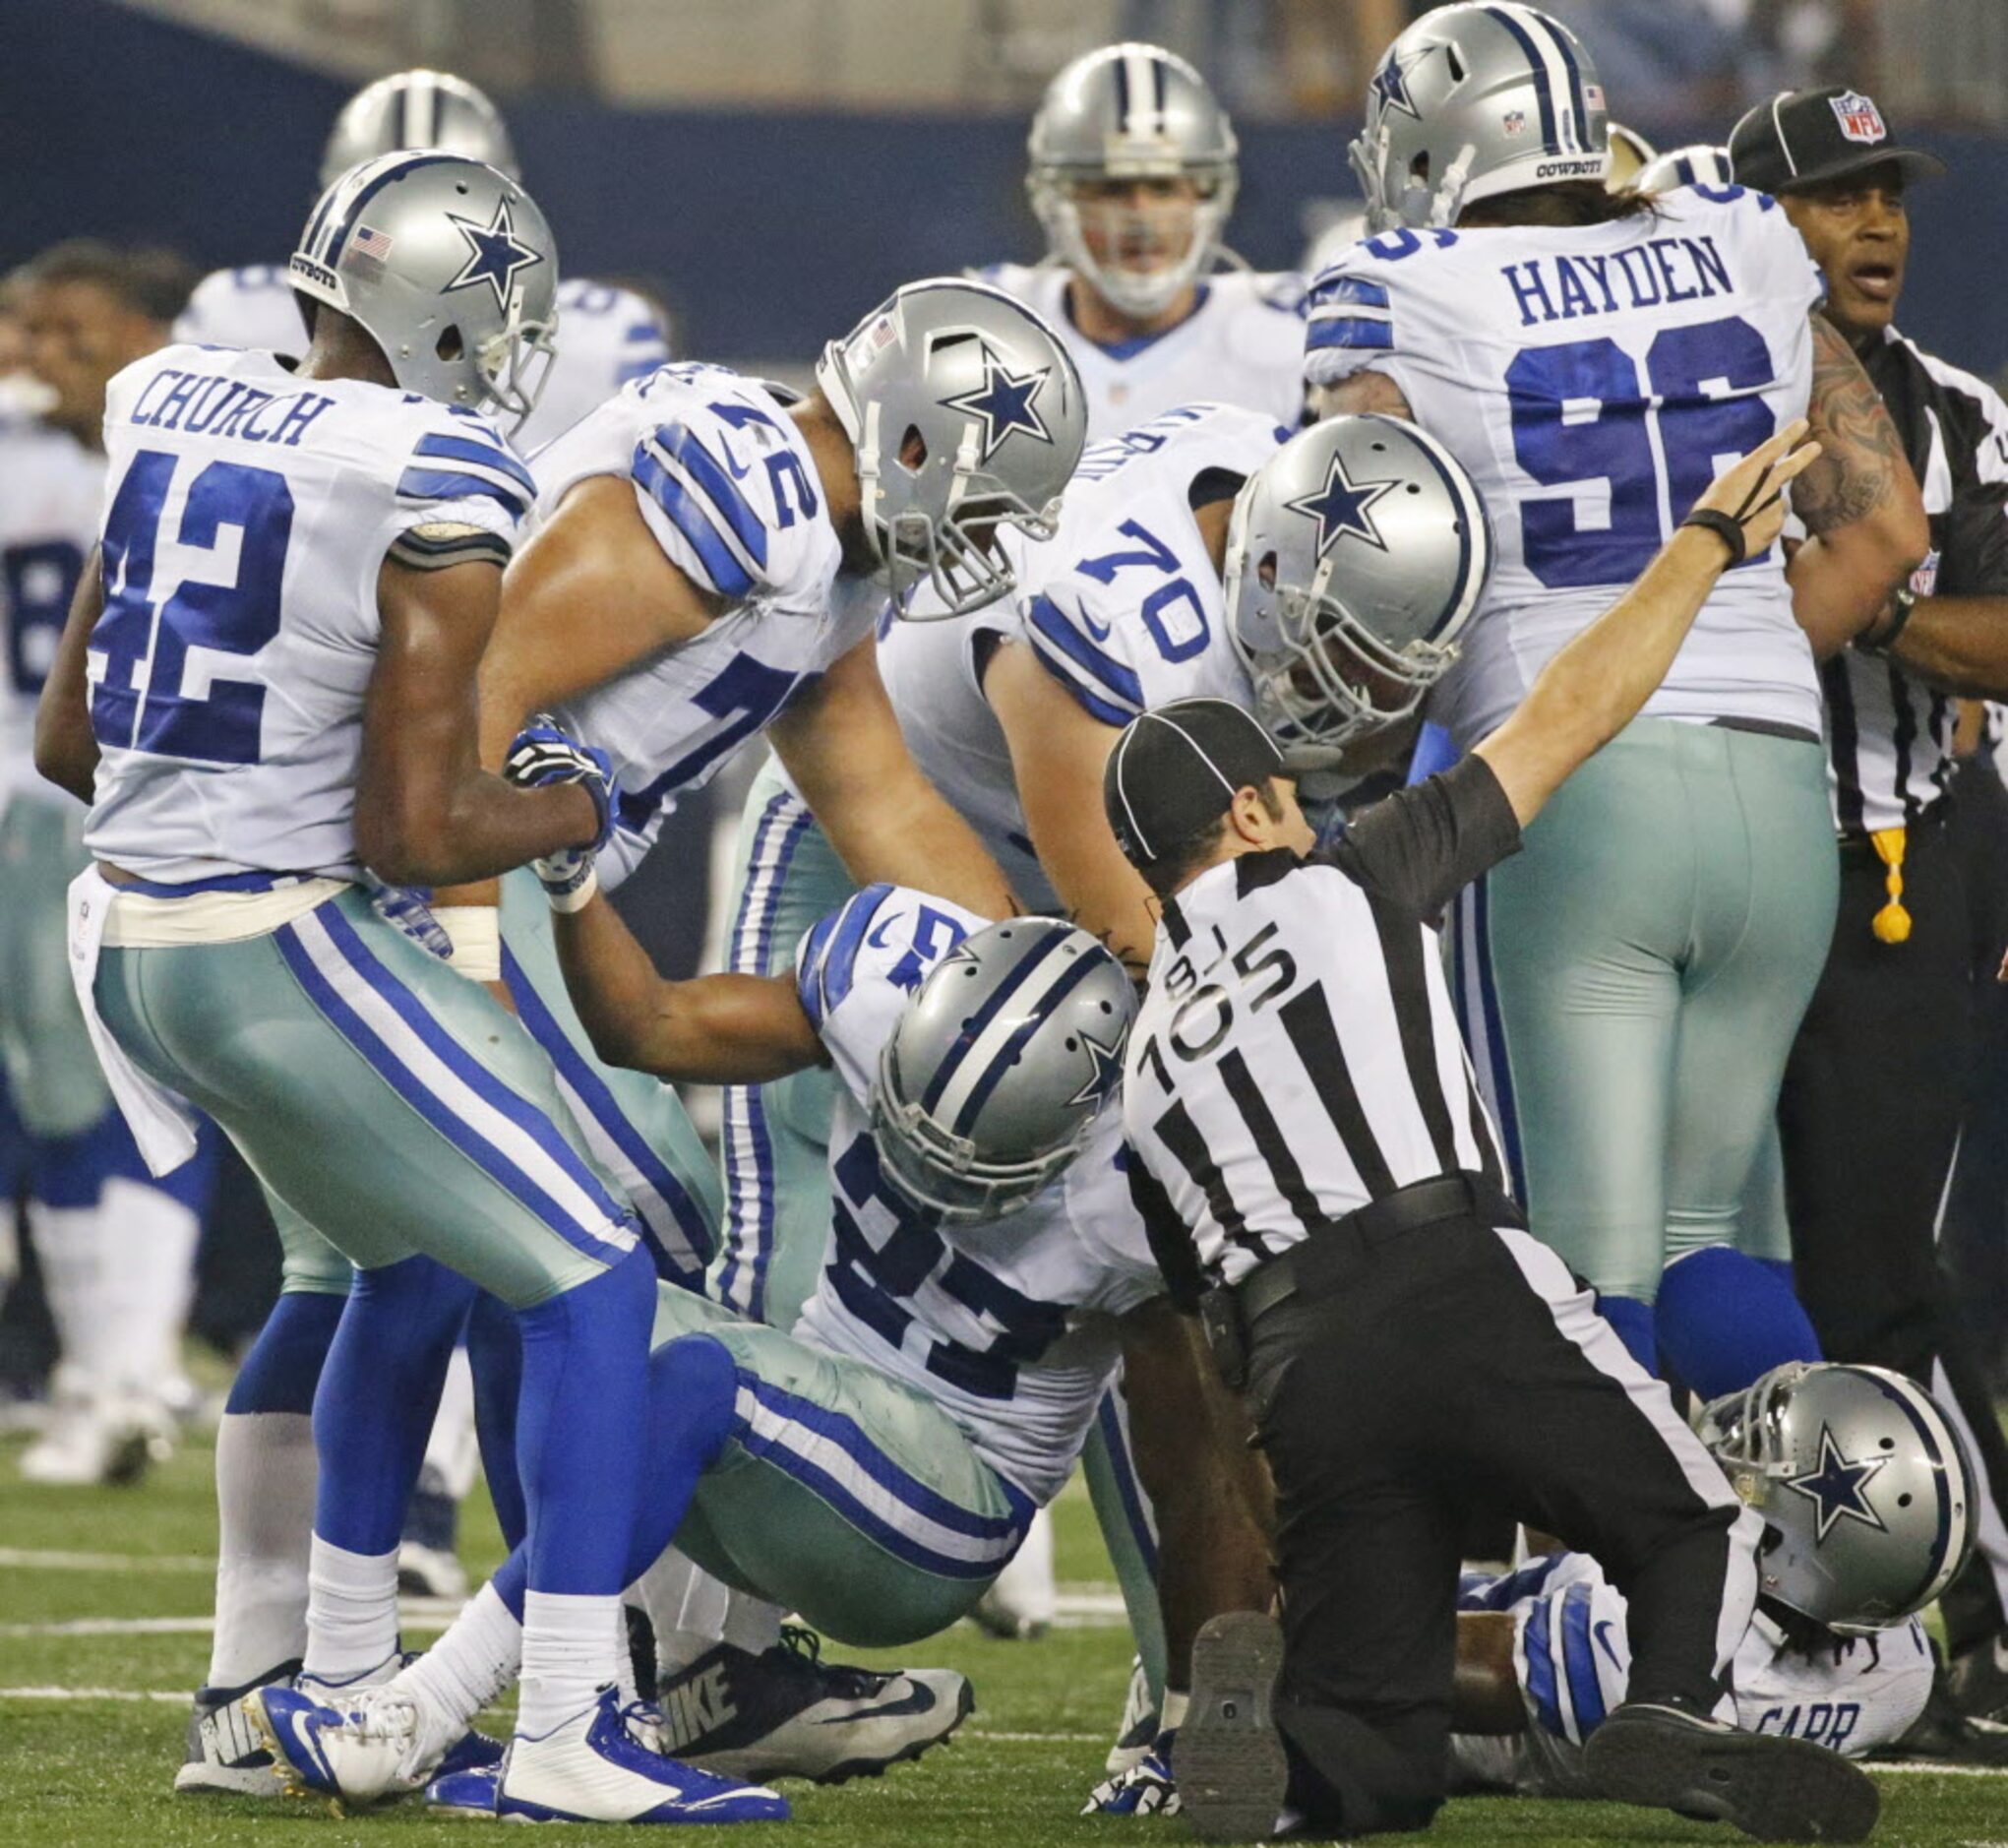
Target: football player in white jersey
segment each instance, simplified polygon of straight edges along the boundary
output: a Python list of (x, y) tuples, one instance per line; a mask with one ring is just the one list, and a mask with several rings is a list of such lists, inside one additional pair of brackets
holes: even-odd
[[(1954, 1576), (1970, 1551), (1978, 1517), (1971, 1467), (1954, 1431), (1930, 1396), (1906, 1378), (1872, 1367), (1793, 1363), (1710, 1406), (1700, 1428), (1704, 1444), (1766, 1520), (1758, 1605), (1733, 1665), (1735, 1723), (1746, 1731), (1800, 1737), (1856, 1758), (1887, 1752), (1905, 1738), (1931, 1698), (1933, 1650), (1917, 1616)], [(1548, 1796), (1586, 1796), (1582, 1745), (1625, 1696), (1630, 1662), (1625, 1601), (1589, 1556), (1566, 1553), (1533, 1560), (1506, 1575), (1467, 1574), (1459, 1593), (1459, 1702), (1486, 1730), (1453, 1733), (1453, 1782), (1468, 1790), (1501, 1789)]]
[[(1607, 1314), (1649, 1368), (1662, 1351), (1698, 1391), (1818, 1350), (1777, 1253), (1737, 1253), (1740, 1197), (1775, 1107), (1784, 1062), (1831, 935), (1837, 874), (1825, 804), (1815, 646), (1836, 647), (1862, 626), (1927, 544), (1917, 488), (1894, 433), (1846, 343), (1819, 315), (1819, 279), (1775, 201), (1740, 189), (1698, 186), (1657, 199), (1607, 191), (1604, 96), (1586, 52), (1566, 28), (1523, 4), (1461, 4), (1431, 11), (1392, 44), (1373, 76), (1356, 160), (1376, 233), (1317, 279), (1308, 302), (1308, 374), (1327, 408), (1414, 416), (1469, 469), (1497, 528), (1499, 564), (1455, 667), (1430, 709), (1465, 749), (1509, 712), (1546, 661), (1633, 577), (1719, 464), (1804, 413), (1825, 452), (1793, 492), (1813, 538), (1787, 568), (1776, 547), (1727, 573), (1645, 711), (1528, 831), (1525, 850), (1460, 898), (1459, 974), (1470, 1036), (1534, 1231), (1598, 1287)], [(1334, 484), (1362, 510), (1383, 506), (1385, 490), (1369, 471)]]
[(1302, 415), (1300, 276), (1255, 274), (1221, 243), (1238, 185), (1238, 145), (1231, 123), (1203, 78), (1185, 60), (1155, 45), (1127, 42), (1103, 47), (1072, 61), (1052, 82), (1030, 127), (1028, 192), (1050, 246), (1037, 265), (999, 264), (981, 276), (1028, 302), (1060, 330), (1081, 373), (1088, 397), (1090, 440), (1105, 440), (1175, 405), (1206, 398), (1243, 405), (1294, 425)]
[(422, 1447), (458, 1318), (478, 1284), (515, 1307), (522, 1336), (522, 1448), (529, 1540), (523, 1708), (499, 1807), (527, 1817), (649, 1820), (783, 1816), (780, 1800), (680, 1768), (647, 1750), (621, 1709), (621, 1590), (639, 1485), (627, 1440), (643, 1410), (653, 1274), (632, 1213), (574, 1129), (547, 1060), (503, 1007), (375, 911), (361, 881), (461, 882), (610, 833), (614, 785), (603, 762), (550, 731), (524, 742), (522, 789), (478, 768), (475, 676), (531, 483), (481, 407), (520, 417), (531, 405), (556, 284), (555, 249), (540, 211), (503, 174), (460, 156), (416, 153), (353, 167), (317, 205), (290, 270), (315, 328), (296, 370), (264, 353), (172, 346), (112, 381), (104, 423), (110, 477), (98, 555), (87, 569), (37, 721), (37, 768), (92, 804), (85, 838), (95, 864), (72, 886), (72, 970), (100, 1060), (151, 1164), (165, 1172), (191, 1149), (190, 1103), (215, 1118), (276, 1198), (358, 1268), (317, 1393), (319, 1465), (303, 1679), (340, 1699), (396, 1668), (396, 1539)]
[(53, 247), (10, 279), (28, 359), (42, 400), (41, 415), (0, 423), (0, 617), (5, 627), (5, 679), (0, 691), (0, 1039), (13, 1105), (30, 1140), (28, 1217), (59, 1344), (51, 1420), (18, 1465), (29, 1481), (80, 1483), (134, 1476), (163, 1448), (173, 1428), (171, 1410), (189, 1391), (177, 1354), (210, 1169), (207, 1157), (160, 1181), (150, 1175), (106, 1088), (67, 978), (62, 889), (85, 865), (82, 805), (36, 776), (31, 759), (35, 709), (85, 560), (95, 543), (104, 481), (103, 419), (106, 383), (123, 367), (161, 345), (192, 277), (180, 260), (81, 240)]
[[(968, 1609), (1067, 1476), (1121, 1352), (1148, 1381), (1153, 1485), (1181, 1514), (1171, 1596), (1181, 1628), (1221, 1598), (1261, 1597), (1261, 1586), (1233, 1584), (1210, 1538), (1225, 1482), (1219, 1452), (1204, 1443), (1208, 1400), (1128, 1195), (1108, 1096), (1134, 999), (1119, 965), (1083, 933), (1056, 921), (1019, 918), (993, 925), (950, 902), (905, 889), (871, 886), (809, 934), (791, 975), (663, 983), (609, 905), (580, 891), (571, 869), (547, 869), (569, 981), (604, 1054), (676, 1078), (717, 1080), (830, 1061), (841, 1084), (830, 1169), (834, 1231), (829, 1266), (793, 1338), (667, 1287), (660, 1293), (648, 1456), (653, 1489), (635, 1546), (638, 1563), (674, 1533), (725, 1576), (780, 1599), (843, 1641), (887, 1646), (920, 1639)], [(345, 1721), (331, 1713), (301, 1770), (349, 1797), (413, 1781), (513, 1665), (512, 1568), (436, 1648)], [(433, 1799), (455, 1809), (487, 1809), (492, 1778), (442, 1779)], [(968, 1702), (960, 1677), (918, 1677), (915, 1696)], [(712, 1767), (754, 1776), (760, 1761), (735, 1754)]]
[[(564, 338), (532, 413), (511, 434), (514, 447), (531, 456), (626, 384), (669, 358), (666, 320), (659, 306), (632, 287), (573, 277), (560, 282), (556, 309)], [(475, 86), (453, 74), (421, 69), (393, 74), (369, 84), (345, 104), (331, 131), (321, 163), (320, 184), (324, 190), (356, 162), (400, 150), (433, 149), (476, 158), (519, 180), (520, 174), (505, 122), (491, 99)], [(253, 265), (213, 273), (199, 282), (175, 326), (176, 339), (297, 355), (305, 344), (304, 325), (283, 265)]]

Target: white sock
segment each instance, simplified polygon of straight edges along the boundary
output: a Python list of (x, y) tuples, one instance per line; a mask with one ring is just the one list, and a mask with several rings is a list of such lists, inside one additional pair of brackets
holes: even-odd
[(600, 1688), (621, 1681), (620, 1665), (626, 1646), (620, 1597), (530, 1592), (525, 1597), (517, 1733), (532, 1738), (550, 1733), (593, 1703)]
[(645, 1611), (654, 1633), (658, 1675), (665, 1680), (675, 1677), (723, 1640), (733, 1593), (726, 1585), (704, 1572), (676, 1548), (667, 1548), (630, 1590), (630, 1597)]
[(424, 1456), (425, 1471), (436, 1476), (443, 1492), (458, 1503), (472, 1490), (479, 1466), (478, 1440), (471, 1373), (465, 1348), (456, 1348), (450, 1363), (438, 1411)]
[(484, 1584), (434, 1646), (416, 1659), (397, 1678), (400, 1685), (412, 1689), (455, 1729), (455, 1737), (517, 1679), (522, 1659), (523, 1630), (490, 1583)]
[(781, 1607), (743, 1592), (730, 1591), (723, 1640), (752, 1654), (759, 1655), (779, 1644), (785, 1612)]
[(97, 1206), (57, 1208), (31, 1201), (27, 1207), (28, 1223), (42, 1273), (46, 1298), (61, 1355), (95, 1391), (107, 1391), (124, 1371), (115, 1318), (106, 1314), (106, 1295), (117, 1260), (113, 1227)]
[(112, 1327), (121, 1378), (141, 1390), (155, 1391), (181, 1374), (180, 1342), (193, 1289), (195, 1253), (201, 1227), (195, 1212), (157, 1188), (116, 1177), (105, 1182), (99, 1210), (117, 1254), (103, 1290), (103, 1310)]
[(396, 1655), (398, 1644), (396, 1549), (378, 1556), (365, 1556), (335, 1546), (316, 1533), (311, 1540), (306, 1673), (328, 1682), (344, 1682), (378, 1668)]
[(317, 1474), (311, 1416), (291, 1413), (225, 1414), (218, 1427), (214, 1455), (219, 1537), (214, 1628), (208, 1685), (219, 1688), (243, 1686), (280, 1663), (303, 1657), (306, 1652), (309, 1562)]

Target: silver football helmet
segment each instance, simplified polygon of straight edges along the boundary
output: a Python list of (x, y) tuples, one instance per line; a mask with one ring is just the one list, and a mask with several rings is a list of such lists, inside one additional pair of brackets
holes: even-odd
[[(1161, 313), (1219, 254), (1221, 233), (1233, 207), (1238, 185), (1238, 143), (1230, 121), (1205, 81), (1188, 62), (1155, 45), (1125, 41), (1075, 58), (1052, 81), (1034, 117), (1028, 140), (1030, 200), (1056, 255), (1118, 309), (1143, 319)], [(1184, 253), (1159, 252), (1166, 227), (1151, 213), (1120, 211), (1110, 217), (1108, 242), (1117, 250), (1166, 257), (1159, 267), (1140, 269), (1094, 257), (1086, 235), (1079, 188), (1086, 182), (1182, 179), (1192, 181), (1197, 197)]]
[(1657, 151), (1641, 133), (1612, 119), (1607, 126), (1607, 143), (1609, 150), (1606, 177), (1607, 188), (1615, 191), (1633, 186), (1638, 172), (1657, 156)]
[(1454, 224), (1462, 208), (1494, 195), (1569, 180), (1605, 181), (1609, 159), (1606, 101), (1589, 54), (1569, 30), (1534, 7), (1502, 1), (1497, 4), (1457, 4), (1428, 12), (1393, 41), (1369, 80), (1364, 130), (1349, 152), (1365, 194), (1373, 230)]
[(1713, 1401), (1705, 1410), (1699, 1433), (1742, 1501), (1760, 1513), (1768, 1529), (1758, 1559), (1760, 1592), (1833, 1631), (1852, 1634), (1886, 1628), (1931, 1603), (1964, 1564), (1973, 1544), (1978, 1519), (1972, 1469), (1956, 1433), (1928, 1394), (1912, 1381), (1883, 1369), (1857, 1365), (1789, 1363), (1762, 1376), (1747, 1390)]
[(533, 410), (556, 350), (558, 262), (553, 236), (541, 211), (521, 188), (497, 170), (460, 156), (428, 151), (386, 154), (347, 171), (318, 202), (287, 269), (296, 292), (335, 308), (361, 325), (381, 347), (400, 388), (444, 401), (502, 412), (518, 424)]
[(1638, 192), (1656, 196), (1680, 188), (1699, 184), (1722, 186), (1735, 184), (1728, 148), (1695, 143), (1658, 155), (1641, 168), (1632, 183)]
[(1256, 715), (1285, 749), (1339, 748), (1410, 715), (1458, 655), (1459, 639), (1487, 585), (1493, 552), (1491, 524), (1475, 485), (1448, 451), (1413, 423), (1377, 415), (1338, 416), (1300, 432), (1243, 485), (1231, 516), (1224, 557), (1225, 611), (1231, 641), (1253, 685)]
[(1102, 1106), (1119, 1090), (1126, 1038), (1135, 1010), (1134, 986), (1107, 948), (1079, 928), (1052, 919), (1019, 916), (975, 932), (932, 971), (909, 1000), (882, 1057), (870, 1100), (870, 1120), (884, 1172), (903, 1194), (950, 1223), (971, 1224), (1002, 1217), (1024, 1206), (1073, 1161)]
[(1087, 431), (1085, 402), (1075, 364), (1047, 323), (1025, 305), (995, 287), (954, 277), (908, 283), (868, 315), (850, 334), (826, 346), (817, 368), (818, 382), (856, 450), (865, 530), (902, 614), (913, 586), (928, 582), (936, 593), (926, 616), (953, 617), (992, 603), (1014, 587), (1014, 571), (991, 541), (999, 526), (1012, 526), (1038, 540), (1056, 531), (1062, 492), (1079, 460)]
[(351, 97), (336, 118), (326, 145), (319, 179), (324, 191), (351, 166), (391, 152), (434, 148), (493, 166), (515, 181), (521, 176), (505, 123), (495, 104), (477, 87), (453, 74), (420, 69), (392, 74), (371, 84)]

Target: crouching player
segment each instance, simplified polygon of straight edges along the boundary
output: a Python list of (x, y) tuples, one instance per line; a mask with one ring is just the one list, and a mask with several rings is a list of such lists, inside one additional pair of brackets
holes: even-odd
[[(1735, 1722), (1746, 1731), (1794, 1735), (1858, 1757), (1899, 1742), (1923, 1710), (1934, 1681), (1931, 1648), (1916, 1613), (1934, 1600), (1971, 1551), (1976, 1516), (1970, 1467), (1946, 1420), (1922, 1389), (1901, 1376), (1866, 1366), (1787, 1364), (1708, 1408), (1700, 1436), (1744, 1499), (1765, 1518), (1758, 1606), (1734, 1660)], [(1457, 1719), (1452, 1745), (1455, 1789), (1587, 1797), (1582, 1745), (1625, 1696), (1629, 1663), (1624, 1601), (1588, 1556), (1563, 1552), (1495, 1578), (1469, 1574), (1460, 1590)]]
[[(1120, 1359), (1140, 1384), (1137, 1452), (1166, 1533), (1163, 1595), (1174, 1662), (1185, 1662), (1193, 1626), (1210, 1609), (1266, 1600), (1260, 1565), (1220, 1544), (1213, 1523), (1234, 1493), (1191, 1434), (1212, 1428), (1201, 1377), (1129, 1200), (1113, 1095), (1134, 1001), (1122, 965), (1084, 931), (1050, 919), (1019, 918), (989, 926), (961, 907), (883, 884), (866, 889), (808, 934), (793, 975), (666, 982), (576, 863), (544, 863), (568, 983), (601, 1057), (680, 1080), (758, 1082), (827, 1062), (840, 1083), (830, 1147), (831, 1250), (819, 1289), (790, 1336), (667, 1286), (659, 1294), (645, 1450), (649, 1479), (631, 1562), (638, 1575), (670, 1541), (726, 1583), (783, 1605), (846, 1645), (893, 1646), (933, 1634), (973, 1607), (1068, 1475)], [(252, 1695), (277, 1753), (301, 1784), (357, 1802), (415, 1786), (516, 1672), (523, 1578), (517, 1554), (435, 1647), (388, 1684), (336, 1708), (277, 1688)], [(496, 1778), (444, 1777), (430, 1794), (442, 1807), (492, 1811)], [(915, 1675), (917, 1684), (966, 1713), (972, 1700), (960, 1677)]]

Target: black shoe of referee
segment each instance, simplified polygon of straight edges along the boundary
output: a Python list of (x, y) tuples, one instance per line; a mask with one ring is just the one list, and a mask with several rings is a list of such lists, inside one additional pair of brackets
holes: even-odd
[(1274, 1715), (1275, 1691), (1283, 1660), (1283, 1634), (1275, 1620), (1257, 1612), (1238, 1612), (1214, 1616), (1197, 1631), (1191, 1653), (1191, 1691), (1187, 1715), (1177, 1734), (1172, 1766), (1183, 1810), (1199, 1839), (1211, 1841), (1259, 1841), (1274, 1835), (1285, 1801), (1289, 1765)]
[(1800, 1739), (1739, 1731), (1678, 1703), (1640, 1702), (1621, 1704), (1587, 1740), (1585, 1765), (1594, 1794), (1609, 1800), (1665, 1809), (1695, 1818), (1728, 1820), (1753, 1838), (1769, 1841), (1857, 1842), (1869, 1836), (1879, 1813), (1879, 1792), (1867, 1774), (1835, 1752)]

